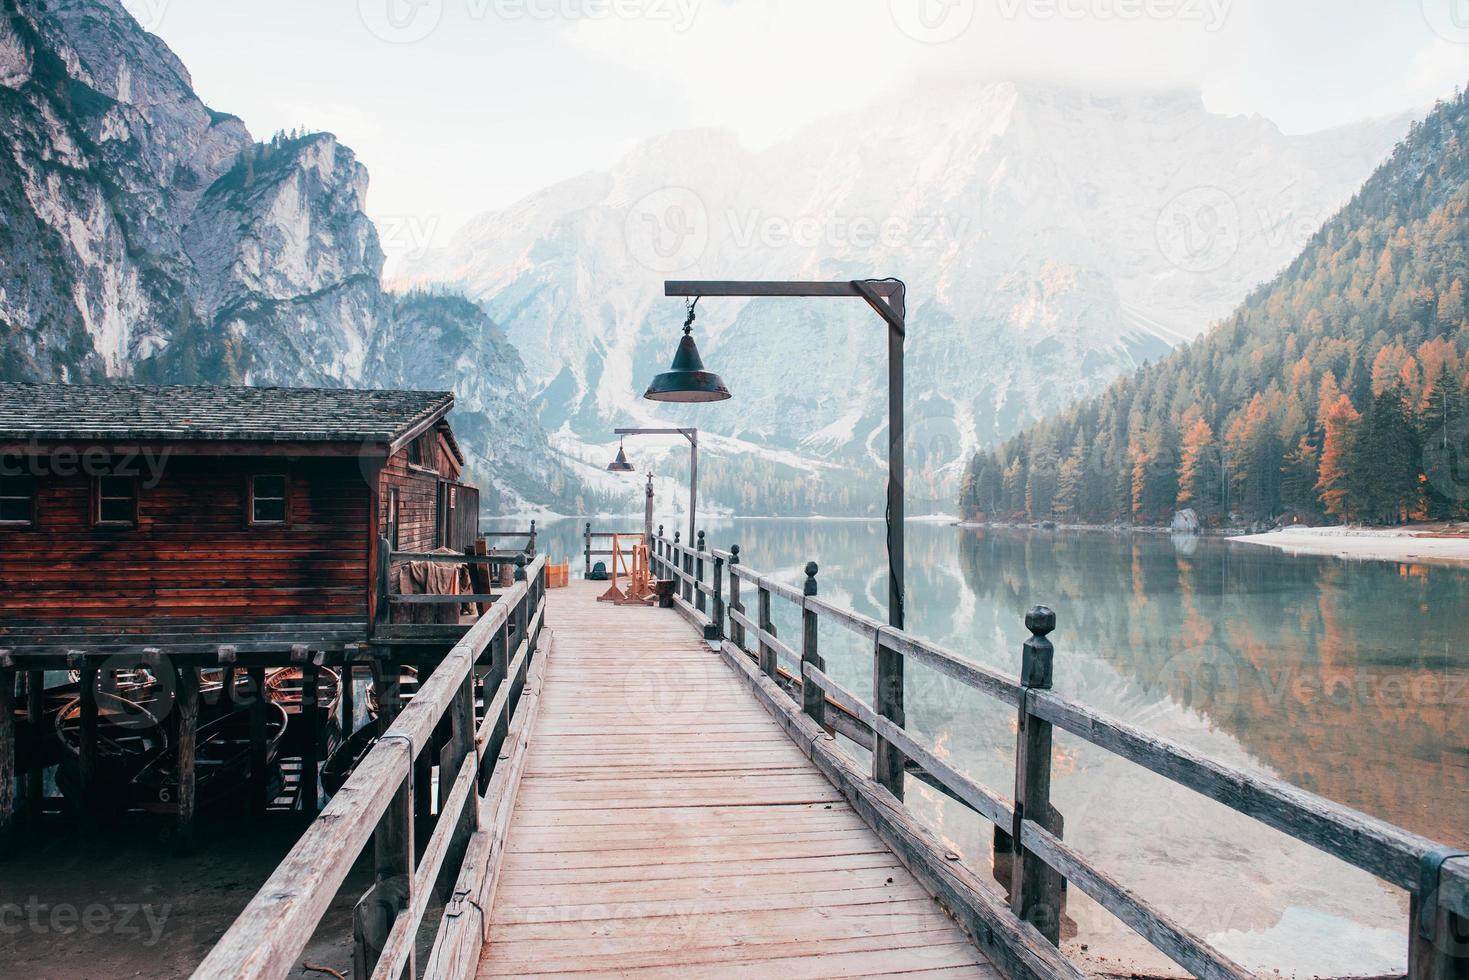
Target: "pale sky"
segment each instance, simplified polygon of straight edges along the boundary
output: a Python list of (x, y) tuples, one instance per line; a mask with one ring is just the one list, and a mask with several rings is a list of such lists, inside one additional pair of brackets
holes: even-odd
[(182, 57), (206, 103), (242, 117), (258, 139), (293, 127), (334, 132), (358, 153), (373, 177), (368, 206), (391, 253), (441, 240), (476, 213), (506, 205), (557, 180), (609, 166), (642, 138), (693, 126), (725, 126), (756, 149), (818, 117), (854, 107), (931, 74), (1022, 77), (1109, 90), (1175, 88), (1198, 90), (1212, 111), (1263, 115), (1293, 133), (1429, 106), (1469, 78), (1469, 0), (123, 0), (126, 7)]

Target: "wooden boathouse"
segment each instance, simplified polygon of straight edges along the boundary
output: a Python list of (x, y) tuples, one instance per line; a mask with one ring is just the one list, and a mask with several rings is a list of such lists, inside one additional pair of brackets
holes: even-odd
[[(442, 656), (461, 630), (407, 649), (379, 641), (396, 630), (389, 606), (437, 597), (392, 595), (387, 578), (393, 559), (445, 549), (463, 554), (478, 538), (478, 491), (461, 480), (465, 460), (448, 422), (454, 396), (441, 392), (109, 385), (0, 384), (0, 848), (12, 839), (21, 807), (37, 818), (59, 801), (42, 799), (40, 746), (49, 735), (47, 672), (74, 672), (77, 697), (75, 786), (83, 812), (105, 803), (107, 753), (118, 745), (107, 727), (121, 702), (114, 688), (118, 676), (141, 671), (157, 683), (165, 704), (154, 708), (161, 742), (173, 740), (174, 772), (159, 780), (156, 803), (177, 814), (181, 843), (187, 846), (195, 826), (198, 729), (207, 728), (211, 690), (249, 708), (249, 789), (255, 805), (265, 806), (277, 791), (268, 785), (266, 672), (297, 668), (301, 757), (293, 777), (297, 808), (315, 812), (328, 673), (333, 675), (345, 736), (351, 736), (354, 665), (370, 671), (385, 701), (398, 686), (398, 665)], [(11, 777), (24, 765), (19, 793)]]
[[(356, 977), (633, 976), (865, 976), (1079, 978), (1085, 975), (1059, 948), (1068, 889), (1082, 890), (1190, 974), (1211, 980), (1252, 974), (1065, 841), (1064, 820), (1050, 799), (1054, 731), (1065, 731), (1369, 873), (1411, 897), (1404, 947), (1412, 980), (1462, 980), (1469, 966), (1469, 856), (1260, 773), (1213, 760), (1054, 691), (1056, 613), (1039, 606), (1029, 613), (1019, 675), (1004, 674), (822, 598), (814, 562), (794, 581), (759, 573), (739, 552), (667, 539), (660, 528), (652, 543), (654, 571), (675, 586), (672, 608), (599, 602), (607, 583), (582, 581), (548, 593), (543, 556), (530, 561), (459, 641), (194, 974), (198, 978), (279, 977), (291, 974), (359, 853), (372, 854), (377, 905), (358, 905)], [(1017, 719), (1013, 786), (987, 787), (950, 765), (940, 748), (905, 728), (902, 710), (905, 673), (929, 670), (1013, 709)], [(904, 805), (905, 788), (917, 781), (935, 787), (992, 826), (997, 883), (952, 851)], [(856, 690), (828, 675), (821, 647), (822, 625), (859, 637), (876, 651), (871, 691)], [(419, 756), (433, 731), (447, 727), (454, 750), (440, 757), (440, 804), (427, 821), (412, 805)], [(778, 602), (799, 613), (799, 635), (779, 636), (771, 613)], [(869, 763), (886, 750), (901, 758), (896, 772), (880, 772)], [(468, 694), (480, 676), (485, 697), (478, 708)]]

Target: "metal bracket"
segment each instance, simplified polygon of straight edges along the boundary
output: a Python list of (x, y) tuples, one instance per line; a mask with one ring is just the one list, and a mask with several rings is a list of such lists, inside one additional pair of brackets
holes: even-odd
[(1439, 908), (1438, 897), (1442, 866), (1446, 861), (1469, 856), (1469, 852), (1450, 847), (1440, 847), (1427, 851), (1420, 860), (1418, 889), (1419, 907), (1417, 926), (1419, 937), (1432, 941)]
[(391, 740), (399, 740), (405, 743), (409, 749), (410, 757), (410, 765), (409, 782), (412, 783), (412, 765), (417, 759), (418, 752), (414, 744), (412, 739), (408, 734), (400, 732), (388, 732), (379, 737), (379, 742), (385, 742)]

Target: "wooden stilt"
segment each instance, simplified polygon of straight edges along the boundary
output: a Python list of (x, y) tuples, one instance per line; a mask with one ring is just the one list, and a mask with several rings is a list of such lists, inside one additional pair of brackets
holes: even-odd
[(261, 667), (248, 668), (249, 684), (249, 735), (250, 741), (249, 774), (249, 793), (250, 807), (257, 812), (263, 812), (269, 804), (268, 753), (266, 724), (268, 701), (265, 689), (265, 670)]
[(340, 687), (339, 701), (340, 707), (340, 726), (344, 743), (355, 731), (355, 687), (354, 666), (349, 659), (343, 666)]
[(300, 717), (304, 726), (304, 738), (302, 742), (301, 792), (302, 808), (305, 813), (314, 814), (319, 810), (319, 738), (321, 730), (320, 712), (318, 707), (319, 697), (319, 668), (312, 663), (302, 667), (302, 704)]
[(175, 849), (181, 853), (191, 853), (194, 847), (195, 836), (197, 761), (200, 682), (197, 668), (187, 666), (179, 669), (177, 691), (178, 733), (177, 749), (178, 807)]
[[(32, 732), (32, 744), (40, 744), (43, 733), (45, 683), (43, 670), (28, 671), (27, 713)], [(30, 826), (39, 825), (44, 805), (44, 770), (39, 766), (32, 766), (26, 778), (27, 809)]]
[(14, 851), (16, 826), (16, 804), (15, 781), (17, 768), (16, 685), (17, 672), (11, 667), (3, 665), (10, 655), (0, 652), (0, 859), (9, 855)]
[[(432, 816), (434, 799), (432, 782), (433, 768), (437, 760), (434, 735), (431, 731), (427, 745), (422, 748), (414, 762), (414, 803), (415, 813), (419, 819), (428, 822)], [(421, 688), (432, 675), (432, 668), (426, 665), (419, 665), (419, 684)]]
[(85, 667), (81, 669), (80, 686), (80, 722), (79, 773), (81, 804), (84, 821), (90, 822), (94, 819), (98, 802), (96, 792), (98, 729), (97, 681), (99, 673), (95, 668)]

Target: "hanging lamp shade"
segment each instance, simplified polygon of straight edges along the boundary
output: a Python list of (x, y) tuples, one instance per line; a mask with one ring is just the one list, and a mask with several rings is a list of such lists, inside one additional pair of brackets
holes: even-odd
[(624, 448), (620, 441), (618, 452), (616, 458), (612, 462), (608, 464), (607, 469), (610, 472), (621, 473), (632, 472), (636, 469), (627, 459)]
[(656, 401), (689, 403), (728, 400), (732, 395), (719, 376), (706, 370), (691, 334), (691, 326), (686, 324), (670, 370), (659, 374), (655, 377), (645, 393), (645, 398)]

